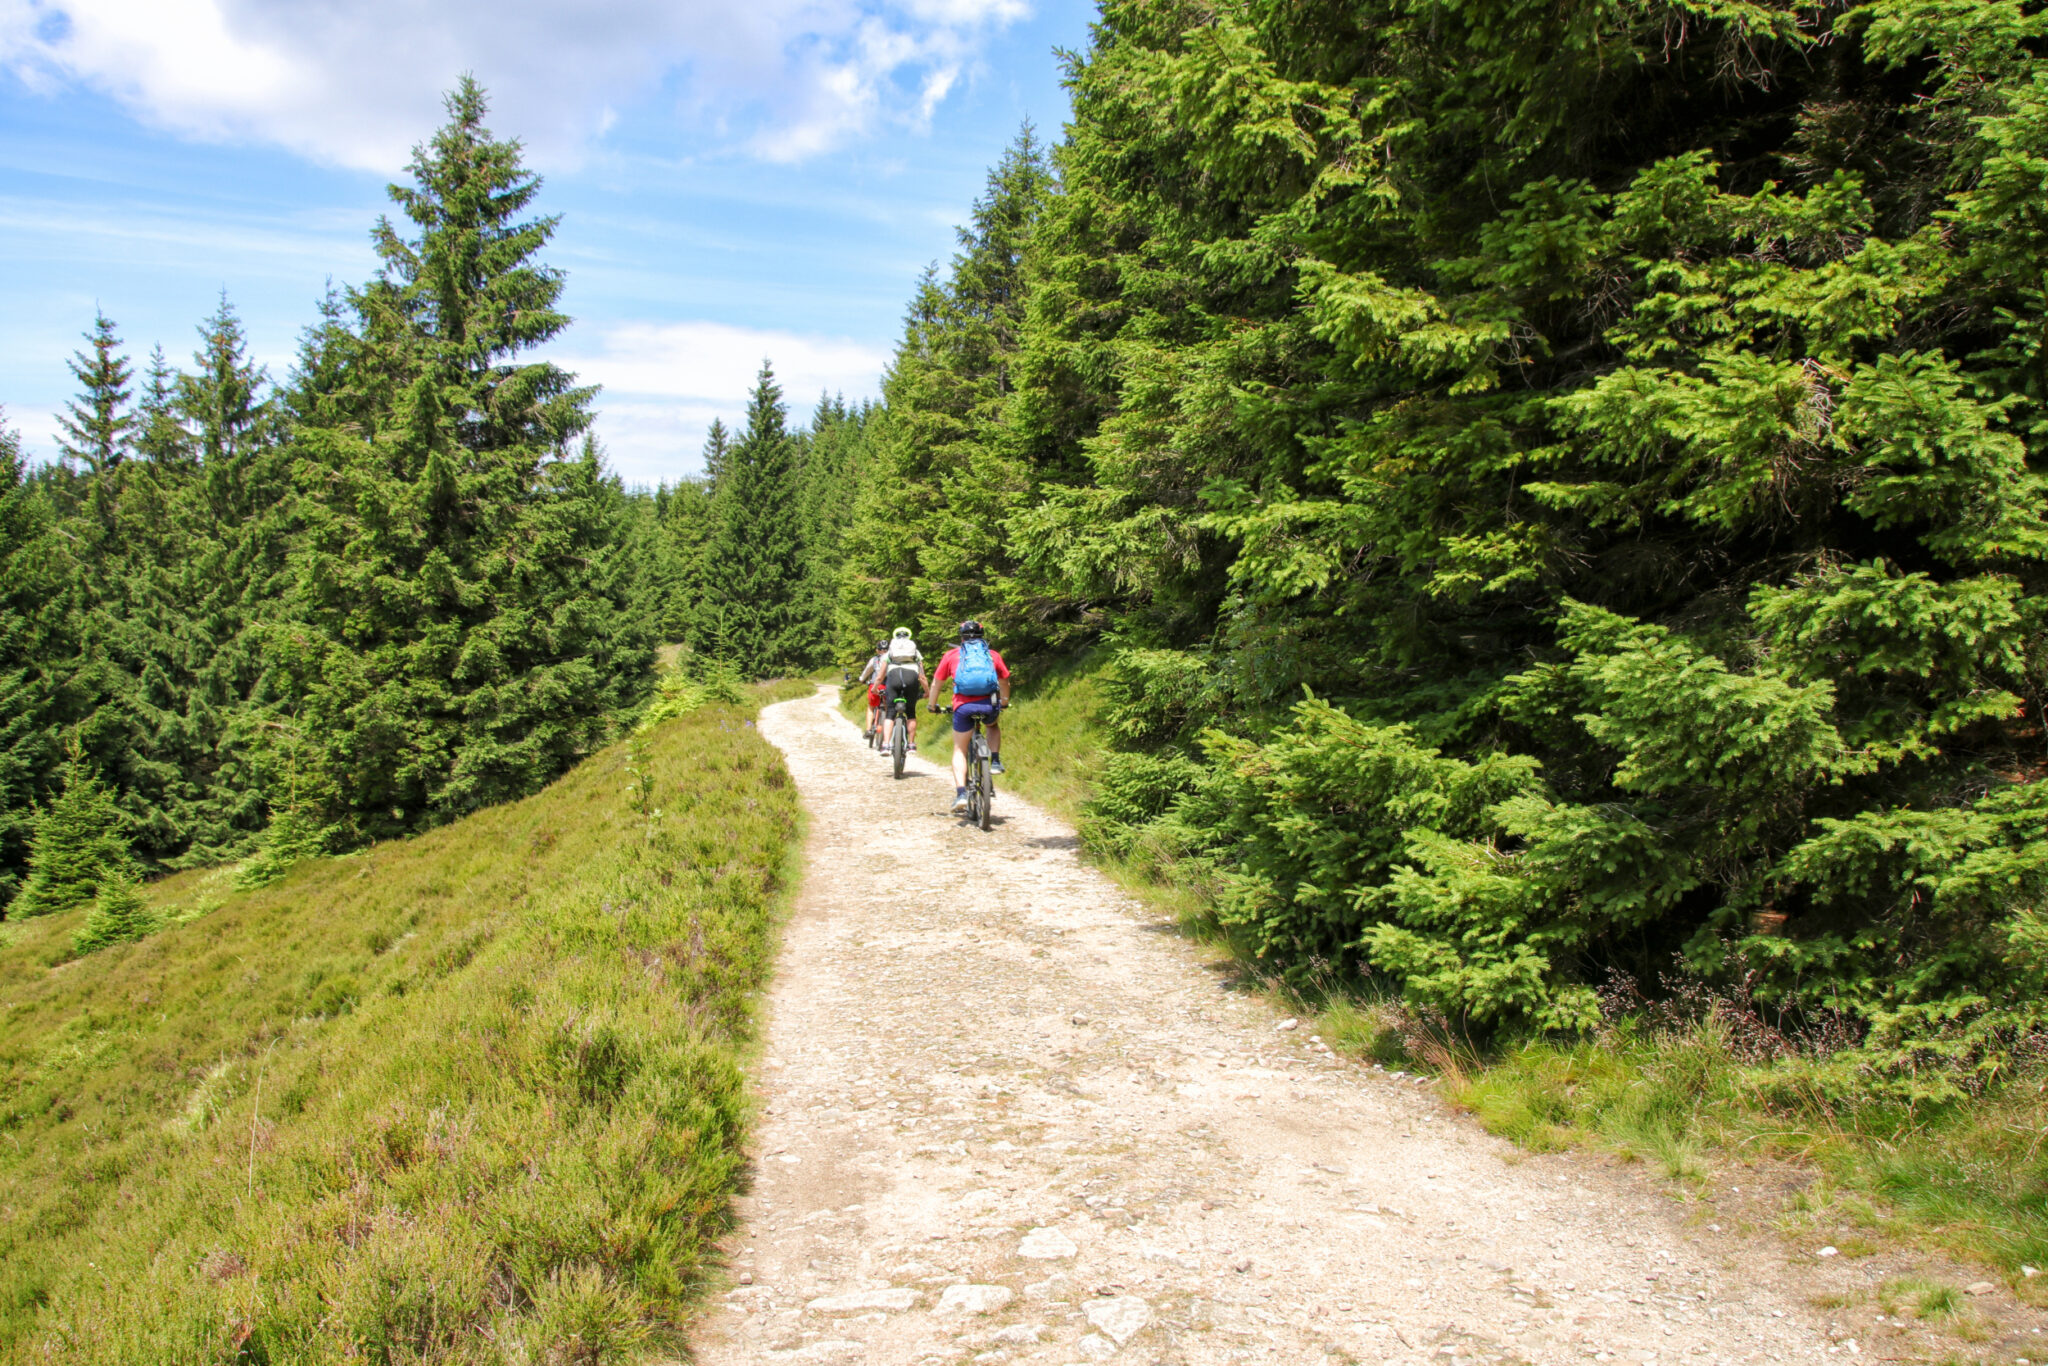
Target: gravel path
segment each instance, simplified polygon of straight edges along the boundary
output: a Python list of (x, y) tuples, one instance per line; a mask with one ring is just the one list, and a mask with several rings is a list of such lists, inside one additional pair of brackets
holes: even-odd
[(1069, 828), (999, 791), (996, 829), (985, 834), (949, 817), (950, 780), (923, 760), (894, 782), (825, 690), (766, 710), (760, 730), (785, 753), (810, 817), (806, 869), (772, 994), (756, 1179), (731, 1256), (739, 1283), (701, 1323), (695, 1348), (706, 1365), (784, 1361), (1130, 1363), (1519, 1361), (1722, 1362), (1794, 1360), (1859, 1351), (1780, 1287), (1782, 1258), (1694, 1227), (1648, 1184), (1584, 1159), (1526, 1158), (1452, 1115), (1421, 1085), (1329, 1056), (1300, 1030), (1282, 1031), (1265, 1005), (1233, 996), (1186, 942), (1077, 858)]

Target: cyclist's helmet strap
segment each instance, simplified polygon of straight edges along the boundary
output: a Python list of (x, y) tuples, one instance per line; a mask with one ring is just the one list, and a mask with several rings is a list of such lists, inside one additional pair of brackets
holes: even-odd
[(984, 637), (984, 629), (978, 621), (970, 619), (960, 624), (959, 635), (962, 640), (979, 639)]

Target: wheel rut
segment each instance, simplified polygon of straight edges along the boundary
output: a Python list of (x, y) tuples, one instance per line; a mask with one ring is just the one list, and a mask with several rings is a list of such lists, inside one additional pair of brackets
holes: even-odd
[(1700, 1229), (1649, 1183), (1581, 1158), (1524, 1156), (1451, 1114), (1422, 1084), (1334, 1058), (1302, 1031), (1282, 1031), (1264, 1003), (1231, 993), (1197, 951), (1078, 857), (1071, 829), (1001, 790), (988, 833), (949, 817), (950, 779), (920, 757), (895, 781), (824, 690), (765, 710), (760, 731), (785, 754), (809, 815), (805, 869), (771, 991), (754, 1178), (730, 1252), (735, 1285), (699, 1323), (694, 1350), (702, 1363), (1206, 1363), (1791, 1361), (1847, 1350), (1777, 1276), (1743, 1271), (1754, 1250)]

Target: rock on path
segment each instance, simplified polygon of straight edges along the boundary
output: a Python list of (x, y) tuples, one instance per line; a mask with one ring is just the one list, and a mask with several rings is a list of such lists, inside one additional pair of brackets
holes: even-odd
[(695, 1350), (705, 1366), (763, 1362), (1324, 1363), (1483, 1360), (1737, 1363), (1851, 1354), (1805, 1307), (1702, 1244), (1672, 1203), (1599, 1166), (1560, 1158), (1518, 1160), (1506, 1145), (1447, 1115), (1425, 1090), (1326, 1056), (1304, 1030), (1280, 1031), (1264, 1006), (1229, 995), (1186, 943), (1076, 857), (1073, 832), (1011, 794), (998, 792), (996, 828), (987, 834), (948, 817), (950, 779), (920, 758), (895, 782), (824, 690), (765, 710), (760, 730), (784, 751), (810, 817), (806, 869), (773, 988), (755, 1181), (732, 1252), (737, 1286), (699, 1323)]

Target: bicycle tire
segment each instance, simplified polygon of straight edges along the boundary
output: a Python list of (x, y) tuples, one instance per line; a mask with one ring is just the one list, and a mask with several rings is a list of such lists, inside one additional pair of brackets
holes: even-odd
[(992, 825), (993, 777), (990, 760), (985, 749), (978, 764), (978, 778), (981, 794), (978, 815), (978, 823), (981, 830), (988, 831)]
[(900, 779), (904, 774), (907, 751), (907, 722), (899, 715), (894, 721), (892, 728), (892, 741), (894, 777)]

